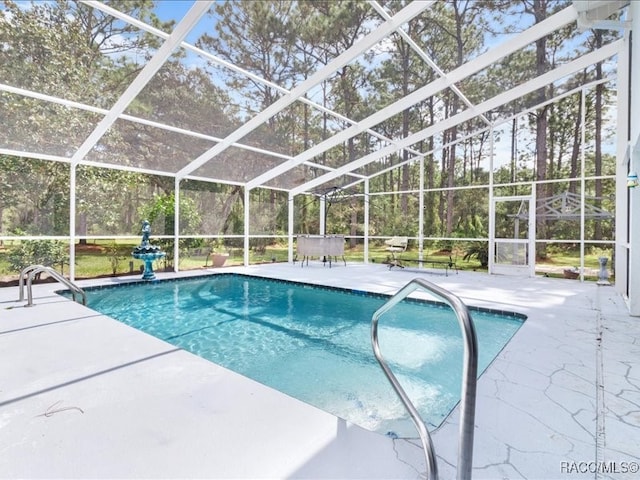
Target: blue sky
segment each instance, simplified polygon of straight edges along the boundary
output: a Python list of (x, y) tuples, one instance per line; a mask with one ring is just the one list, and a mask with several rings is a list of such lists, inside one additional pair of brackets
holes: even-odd
[(179, 21), (183, 17), (193, 4), (193, 1), (181, 0), (162, 0), (157, 2), (155, 10), (156, 15), (162, 20), (166, 21), (172, 19)]
[[(194, 3), (194, 1), (186, 0), (161, 0), (157, 2), (155, 10), (156, 15), (163, 21), (174, 20), (179, 23)], [(196, 40), (201, 36), (205, 29), (206, 24), (207, 25), (211, 26), (213, 19), (206, 15), (201, 18), (199, 23), (193, 28), (186, 38), (187, 43), (195, 44)]]

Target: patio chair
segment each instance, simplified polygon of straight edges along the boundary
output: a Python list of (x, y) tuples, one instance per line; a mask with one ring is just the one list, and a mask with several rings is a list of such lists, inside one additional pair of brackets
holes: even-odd
[(408, 237), (400, 237), (396, 236), (389, 239), (384, 242), (387, 246), (386, 250), (391, 253), (391, 257), (389, 265), (389, 269), (395, 266), (400, 268), (404, 268), (400, 261), (399, 254), (405, 251), (407, 247), (408, 243)]

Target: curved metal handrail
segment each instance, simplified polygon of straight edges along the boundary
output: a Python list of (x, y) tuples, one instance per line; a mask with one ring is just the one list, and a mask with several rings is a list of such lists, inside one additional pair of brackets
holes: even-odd
[(25, 276), (33, 270), (40, 268), (46, 268), (42, 265), (38, 264), (37, 265), (33, 265), (26, 267), (20, 272), (19, 283), (18, 285), (19, 289), (19, 301), (24, 301), (24, 296)]
[(432, 283), (416, 277), (401, 289), (380, 308), (374, 314), (372, 318), (372, 345), (375, 356), (391, 384), (410, 415), (413, 422), (419, 433), (425, 453), (428, 474), (427, 478), (431, 480), (437, 480), (438, 476), (435, 450), (429, 432), (419, 413), (388, 366), (380, 351), (378, 339), (378, 323), (380, 316), (392, 308), (414, 291), (420, 287), (443, 299), (455, 312), (461, 329), (464, 343), (464, 357), (460, 414), (457, 479), (462, 480), (471, 478), (472, 465), (475, 407), (478, 359), (477, 337), (471, 316), (467, 307), (456, 295)]
[(26, 306), (33, 306), (33, 301), (32, 282), (36, 274), (44, 272), (65, 285), (71, 290), (72, 294), (73, 300), (77, 302), (76, 294), (80, 295), (82, 300), (81, 304), (86, 305), (86, 293), (71, 281), (53, 269), (53, 268), (41, 265), (34, 265), (27, 267), (21, 271), (19, 282), (19, 301), (24, 301), (24, 278), (28, 273), (27, 284), (27, 302)]

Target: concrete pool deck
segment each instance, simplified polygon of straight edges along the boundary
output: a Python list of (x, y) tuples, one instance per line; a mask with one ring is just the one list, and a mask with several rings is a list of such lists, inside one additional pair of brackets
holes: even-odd
[[(35, 307), (23, 308), (16, 287), (0, 288), (0, 467), (1, 478), (421, 478), (426, 468), (419, 440), (395, 440), (361, 428), (167, 344), (55, 294), (60, 284), (34, 285)], [(216, 269), (217, 274), (235, 272), (392, 294), (417, 276), (451, 290), (469, 305), (519, 312), (529, 318), (478, 381), (473, 478), (494, 479), (637, 478), (640, 465), (640, 319), (628, 315), (622, 298), (610, 287), (564, 279), (506, 277), (467, 272), (445, 276), (438, 270), (388, 269), (383, 265), (334, 264), (333, 269), (313, 261), (307, 266), (280, 264)], [(458, 436), (456, 410), (433, 435), (441, 479), (455, 478)], [(130, 277), (77, 282), (80, 286), (126, 282)], [(186, 276), (205, 273), (198, 271), (178, 274)]]

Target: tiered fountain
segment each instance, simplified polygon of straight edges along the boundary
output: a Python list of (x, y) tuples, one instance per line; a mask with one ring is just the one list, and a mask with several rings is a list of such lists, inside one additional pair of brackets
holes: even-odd
[(142, 224), (142, 241), (140, 245), (134, 248), (132, 255), (134, 258), (142, 260), (144, 263), (144, 269), (142, 279), (145, 280), (154, 280), (156, 277), (153, 268), (153, 261), (163, 257), (167, 254), (162, 251), (160, 247), (151, 245), (149, 242), (149, 238), (151, 233), (150, 224), (147, 220), (144, 220)]

